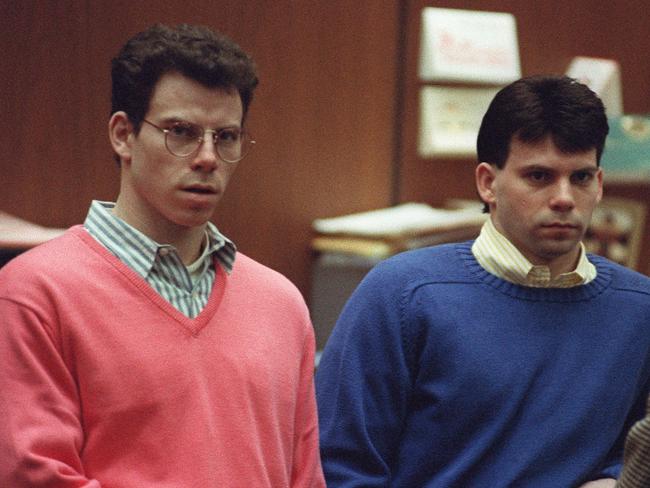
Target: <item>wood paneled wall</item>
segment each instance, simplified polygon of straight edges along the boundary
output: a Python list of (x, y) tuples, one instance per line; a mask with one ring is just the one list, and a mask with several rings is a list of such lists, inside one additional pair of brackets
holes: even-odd
[(43, 225), (68, 226), (82, 222), (92, 198), (114, 200), (118, 189), (118, 170), (112, 158), (106, 130), (110, 106), (109, 61), (127, 38), (155, 22), (205, 24), (228, 34), (255, 57), (262, 80), (251, 108), (249, 124), (259, 143), (252, 154), (241, 164), (213, 221), (236, 242), (242, 251), (287, 275), (308, 297), (311, 257), (309, 246), (312, 219), (383, 207), (399, 201), (425, 201), (438, 205), (450, 197), (474, 197), (472, 160), (422, 160), (416, 153), (419, 82), (416, 77), (421, 7), (429, 6), (513, 12), (517, 18), (523, 73), (563, 72), (575, 54), (616, 58), (621, 63), (624, 85), (624, 101), (626, 112), (649, 112), (650, 48), (647, 7), (642, 0), (595, 3), (589, 0), (530, 2), (511, 0), (454, 0), (434, 2), (423, 0), (331, 0), (327, 2), (284, 0), (187, 0), (183, 3), (122, 0), (26, 0), (19, 2), (0, 2), (0, 40), (3, 51), (0, 66), (0, 95), (4, 112), (0, 118), (0, 209)]
[(241, 163), (214, 218), (219, 228), (236, 242), (240, 250), (289, 276), (307, 296), (309, 283), (311, 220), (389, 205), (394, 141), (394, 104), (398, 1), (342, 0), (296, 2), (291, 0), (246, 1), (236, 0), (190, 0), (174, 2), (79, 0), (0, 2), (0, 44), (3, 50), (0, 77), (3, 113), (0, 119), (0, 209), (43, 225), (68, 226), (82, 222), (92, 199), (114, 200), (117, 194), (119, 174), (108, 144), (107, 125), (110, 108), (110, 61), (127, 38), (156, 22), (175, 24), (183, 22), (204, 24), (224, 32), (252, 54), (258, 65), (261, 82), (250, 110), (249, 126), (258, 141), (253, 153)]

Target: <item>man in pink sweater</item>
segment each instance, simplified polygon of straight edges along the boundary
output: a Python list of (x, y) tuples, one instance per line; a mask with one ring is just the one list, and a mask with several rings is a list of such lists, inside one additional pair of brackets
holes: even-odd
[(122, 174), (117, 202), (93, 202), (83, 226), (74, 226), (63, 235), (16, 258), (0, 271), (0, 487), (208, 488), (213, 487), (323, 487), (313, 386), (314, 336), (306, 307), (297, 289), (282, 276), (245, 256), (209, 221), (237, 165), (254, 142), (243, 124), (257, 81), (254, 63), (234, 42), (205, 28), (184, 25), (173, 28), (157, 25), (131, 39), (112, 62), (113, 93), (108, 135)]

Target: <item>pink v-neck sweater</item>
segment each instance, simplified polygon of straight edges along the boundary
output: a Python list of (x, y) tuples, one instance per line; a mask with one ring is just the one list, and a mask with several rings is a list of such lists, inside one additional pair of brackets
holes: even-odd
[(305, 304), (296, 288), (282, 276), (239, 253), (231, 276), (219, 269), (210, 301), (196, 319), (187, 318), (158, 295), (143, 279), (102, 247), (78, 225), (62, 236), (17, 257), (0, 271), (0, 486), (15, 487), (203, 488), (212, 487), (324, 487), (318, 452), (317, 422), (313, 388), (313, 332)]

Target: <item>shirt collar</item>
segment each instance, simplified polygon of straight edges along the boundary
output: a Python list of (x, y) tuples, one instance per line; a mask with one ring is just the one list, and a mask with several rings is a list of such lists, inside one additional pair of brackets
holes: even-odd
[[(112, 210), (115, 206), (115, 203), (94, 200), (91, 205), (83, 226), (110, 251), (131, 267), (142, 276), (146, 277), (154, 266), (158, 255), (175, 251), (174, 247), (168, 244), (162, 244), (158, 243), (113, 214)], [(200, 267), (214, 255), (227, 273), (231, 273), (236, 255), (236, 247), (233, 242), (220, 233), (213, 223), (209, 222), (206, 228), (207, 242), (199, 259), (190, 265), (196, 268)]]
[(525, 286), (536, 287), (543, 287), (564, 288), (576, 286), (587, 283), (595, 278), (597, 273), (595, 266), (588, 260), (584, 245), (580, 242), (580, 256), (575, 270), (560, 275), (551, 280), (550, 267), (542, 265), (534, 265), (502, 234), (496, 229), (491, 219), (487, 219), (482, 228), (480, 234), (472, 246), (472, 252), (481, 266), (489, 272), (508, 281)]

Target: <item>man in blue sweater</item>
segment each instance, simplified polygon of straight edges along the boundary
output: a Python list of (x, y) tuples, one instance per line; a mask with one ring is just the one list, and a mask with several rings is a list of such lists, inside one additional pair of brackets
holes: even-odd
[(477, 240), (406, 252), (380, 263), (365, 278), (346, 305), (326, 347), (316, 375), (322, 458), (328, 487), (481, 488), (518, 488), (613, 487), (621, 469), (624, 434), (642, 416), (650, 379), (650, 279), (598, 256), (586, 254), (582, 241), (594, 208), (601, 198), (603, 178), (599, 163), (608, 130), (603, 104), (585, 85), (565, 77), (530, 77), (507, 86), (496, 95), (482, 121), (477, 144), (479, 162), (475, 174), (477, 190), (490, 215)]

